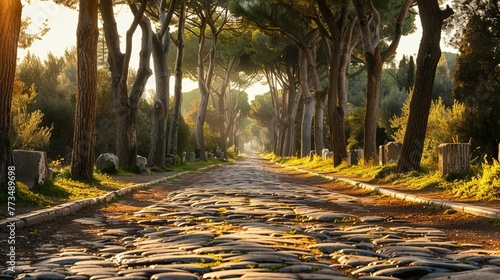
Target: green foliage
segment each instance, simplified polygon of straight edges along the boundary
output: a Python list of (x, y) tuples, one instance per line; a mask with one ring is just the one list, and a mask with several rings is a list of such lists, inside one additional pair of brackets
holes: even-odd
[(486, 159), (482, 165), (479, 173), (469, 181), (461, 182), (455, 182), (452, 191), (455, 195), (462, 197), (468, 198), (483, 199), (500, 199), (500, 165), (498, 161), (494, 160), (490, 165)]
[[(456, 142), (457, 131), (464, 118), (465, 106), (459, 102), (455, 102), (451, 108), (447, 108), (439, 97), (437, 101), (432, 102), (427, 126), (426, 137), (424, 144), (424, 149), (422, 159), (422, 164), (426, 166), (436, 168), (437, 166), (438, 146), (443, 143), (447, 143)], [(402, 115), (398, 117), (396, 116), (390, 120), (391, 126), (394, 130), (393, 138), (394, 138), (396, 142), (403, 143), (409, 111), (409, 104), (410, 98), (408, 98), (402, 109)]]
[(462, 16), (456, 24), (464, 27), (458, 35), (459, 41), (459, 54), (457, 58), (457, 68), (454, 74), (455, 84), (453, 91), (454, 98), (465, 104), (467, 113), (463, 124), (460, 128), (460, 136), (467, 139), (472, 138), (473, 149), (479, 149), (481, 154), (492, 156), (498, 154), (498, 142), (500, 138), (500, 109), (500, 94), (500, 47), (500, 14), (497, 1), (477, 1), (472, 4), (468, 1), (464, 1), (456, 8), (461, 12)]
[(35, 100), (27, 107), (30, 112), (39, 110), (44, 116), (40, 126), (49, 127), (53, 125), (52, 136), (47, 151), (49, 158), (57, 158), (61, 156), (69, 159), (73, 134), (74, 120), (74, 107), (76, 87), (76, 48), (65, 52), (64, 56), (57, 57), (50, 53), (47, 56), (46, 60), (42, 62), (39, 58), (29, 53), (19, 64), (17, 70), (17, 74), (20, 80), (26, 85), (33, 85), (37, 94)]
[(444, 52), (441, 56), (437, 66), (433, 87), (433, 91), (432, 96), (433, 100), (442, 99), (445, 106), (449, 107), (453, 105), (452, 88), (453, 86), (451, 69), (449, 67), (448, 59), (455, 60), (456, 58), (445, 53)]
[(348, 142), (347, 149), (362, 149), (364, 141), (364, 121), (365, 111), (366, 111), (364, 107), (360, 107), (349, 115), (346, 121), (346, 134), (348, 137)]
[[(178, 156), (182, 156), (183, 151), (184, 153), (185, 151), (188, 156), (190, 152), (194, 152), (196, 147), (196, 141), (195, 136), (192, 129), (191, 128), (186, 122), (183, 116), (181, 115), (179, 120), (178, 133), (177, 146), (177, 150)], [(168, 122), (167, 126), (171, 125), (170, 124), (171, 115), (169, 114), (168, 118)]]
[(111, 93), (111, 81), (109, 75), (109, 71), (104, 69), (98, 69), (97, 76), (98, 81), (97, 84), (97, 98), (96, 131), (97, 129), (96, 138), (96, 154), (98, 155), (103, 153), (114, 152), (115, 150), (116, 128), (116, 121), (113, 108), (113, 97)]
[(272, 97), (270, 93), (267, 93), (263, 95), (257, 95), (253, 101), (252, 101), (250, 106), (249, 117), (253, 119), (256, 123), (258, 125), (262, 127), (270, 127), (272, 123), (273, 118)]
[[(362, 149), (364, 145), (364, 124), (365, 114), (366, 110), (365, 107), (358, 108), (349, 115), (346, 121), (346, 134), (348, 138), (348, 142), (347, 149)], [(378, 126), (377, 129), (377, 140), (376, 138), (377, 145), (382, 145), (387, 139), (387, 135), (382, 127)]]
[(29, 90), (24, 89), (24, 85), (20, 80), (16, 79), (13, 93), (12, 108), (11, 114), (13, 131), (13, 141), (12, 145), (14, 149), (32, 150), (45, 149), (49, 144), (53, 127), (41, 126), (44, 114), (40, 110), (36, 110), (31, 113), (28, 108), (34, 101), (37, 95), (33, 86)]
[(399, 65), (397, 73), (396, 80), (400, 90), (405, 92), (406, 93), (410, 93), (410, 92), (413, 87), (415, 75), (415, 65), (414, 60), (412, 55), (408, 58), (404, 55), (399, 63)]

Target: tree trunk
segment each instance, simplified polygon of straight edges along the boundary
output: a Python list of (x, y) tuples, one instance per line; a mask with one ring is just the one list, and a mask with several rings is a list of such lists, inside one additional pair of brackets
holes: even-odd
[[(130, 5), (131, 9), (134, 14), (134, 21), (127, 32), (126, 41), (126, 50), (123, 54), (120, 49), (120, 38), (114, 16), (112, 0), (100, 0), (100, 7), (105, 33), (106, 43), (109, 51), (108, 60), (110, 67), (112, 83), (111, 88), (113, 93), (114, 107), (117, 128), (116, 135), (116, 153), (119, 159), (119, 166), (136, 165), (137, 148), (136, 129), (136, 117), (138, 109), (138, 104), (143, 93), (146, 83), (152, 72), (150, 66), (150, 60), (152, 49), (152, 34), (151, 25), (148, 19), (143, 15), (147, 1), (142, 0), (138, 11), (134, 3)], [(142, 32), (142, 39), (137, 76), (129, 90), (127, 86), (127, 82), (130, 58), (132, 49), (132, 37), (138, 25), (140, 25)]]
[(372, 52), (365, 51), (365, 57), (367, 68), (367, 78), (366, 101), (366, 109), (364, 122), (364, 157), (365, 163), (366, 163), (378, 160), (377, 151), (376, 135), (378, 124), (378, 117), (380, 98), (380, 94), (382, 71), (383, 62), (380, 55), (379, 49), (377, 46), (372, 54)]
[(171, 117), (169, 132), (168, 144), (169, 154), (177, 154), (178, 138), (178, 133), (180, 118), (180, 114), (182, 102), (182, 72), (184, 53), (184, 41), (185, 19), (185, 1), (183, 0), (181, 4), (178, 32), (177, 39), (177, 54), (175, 68), (174, 70), (175, 74), (174, 97), (174, 102)]
[(170, 72), (168, 66), (168, 57), (170, 42), (170, 36), (169, 27), (177, 2), (176, 0), (171, 1), (168, 9), (168, 13), (165, 13), (166, 0), (162, 0), (158, 8), (159, 19), (161, 24), (160, 29), (152, 38), (152, 48), (156, 85), (155, 100), (150, 112), (151, 122), (151, 131), (150, 148), (148, 158), (148, 165), (164, 168), (166, 165), (165, 157), (167, 150), (167, 121), (170, 97), (169, 87), (170, 83)]
[(417, 65), (414, 89), (411, 97), (408, 121), (400, 156), (397, 167), (397, 172), (407, 172), (419, 170), (423, 151), (425, 138), (432, 97), (432, 90), (437, 67), (441, 54), (440, 44), (441, 34), (441, 30), (444, 20), (453, 14), (452, 9), (448, 7), (444, 10), (439, 9), (438, 0), (418, 1), (418, 8), (423, 29), (423, 33), (417, 57)]
[(238, 62), (238, 58), (232, 57), (228, 62), (226, 66), (225, 72), (221, 82), (221, 87), (220, 91), (217, 95), (218, 99), (218, 113), (220, 129), (219, 130), (220, 135), (219, 143), (219, 147), (222, 152), (227, 153), (227, 140), (229, 133), (226, 131), (229, 129), (230, 125), (228, 121), (228, 115), (227, 111), (226, 98), (230, 98), (230, 76), (234, 71)]
[(20, 0), (2, 0), (0, 3), (0, 90), (0, 179), (0, 186), (5, 186), (8, 181), (8, 168), (13, 165), (12, 151), (10, 138), (11, 124), (11, 106), (12, 96), (16, 67), (17, 49), (20, 31), (22, 7)]
[(302, 94), (304, 107), (303, 108), (302, 122), (301, 133), (301, 157), (307, 157), (311, 151), (313, 114), (315, 106), (314, 105), (315, 101), (314, 98), (309, 91), (308, 74), (308, 64), (306, 55), (303, 50), (299, 50), (300, 84), (300, 90)]
[(352, 30), (347, 28), (346, 19), (347, 21), (348, 8), (342, 8), (338, 16), (334, 15), (327, 4), (325, 0), (317, 0), (319, 10), (329, 28), (329, 34), (323, 34), (322, 38), (326, 47), (329, 67), (328, 74), (328, 87), (327, 91), (328, 101), (328, 118), (330, 129), (330, 139), (333, 152), (333, 166), (339, 166), (341, 162), (347, 158), (347, 152), (344, 121), (347, 101), (347, 92), (345, 84), (346, 74), (348, 65), (344, 65), (342, 58), (347, 53), (343, 51), (346, 44), (350, 43)]
[(151, 122), (151, 131), (150, 148), (148, 158), (148, 165), (163, 168), (165, 167), (166, 145), (166, 132), (169, 101), (169, 84), (170, 72), (168, 68), (167, 60), (169, 49), (170, 39), (170, 32), (167, 30), (163, 36), (159, 34), (155, 34), (152, 39), (152, 54), (154, 66), (156, 85), (155, 97), (153, 105), (150, 112)]
[[(201, 98), (198, 112), (196, 117), (195, 132), (197, 148), (199, 152), (200, 158), (205, 160), (205, 149), (204, 126), (207, 109), (210, 95), (211, 85), (213, 77), (215, 65), (216, 49), (218, 34), (215, 25), (212, 21), (212, 14), (208, 3), (204, 7), (197, 11), (199, 16), (202, 20), (200, 27), (198, 54), (198, 82)], [(211, 36), (211, 45), (208, 57), (208, 66), (205, 62), (205, 55), (203, 52), (206, 40), (206, 36), (205, 32), (208, 26), (210, 26)]]
[(294, 79), (292, 74), (288, 77), (291, 78), (290, 83), (291, 83), (290, 88), (290, 92), (289, 105), (288, 103), (289, 108), (288, 113), (287, 135), (284, 140), (288, 142), (287, 146), (289, 147), (285, 150), (285, 156), (292, 156), (296, 152), (295, 121), (296, 121), (299, 104), (300, 99), (300, 95), (297, 91), (294, 85)]
[(315, 114), (314, 119), (315, 125), (314, 136), (315, 150), (317, 155), (321, 155), (322, 151), (324, 148), (324, 111), (326, 95), (322, 92), (315, 92)]
[(380, 50), (378, 46), (380, 39), (380, 16), (372, 1), (368, 0), (368, 14), (365, 10), (365, 5), (363, 0), (351, 0), (356, 11), (362, 38), (363, 49), (367, 67), (368, 76), (366, 98), (366, 108), (364, 134), (364, 152), (365, 162), (374, 161), (378, 160), (377, 151), (376, 134), (378, 123), (378, 119), (380, 91), (383, 64), (396, 50), (402, 34), (402, 28), (408, 11), (414, 0), (404, 0), (395, 23), (395, 31), (394, 38), (389, 46), (382, 52)]
[(201, 97), (199, 107), (196, 118), (195, 131), (196, 142), (196, 146), (198, 150), (200, 159), (206, 159), (204, 154), (205, 150), (204, 129), (204, 125), (209, 99), (210, 93), (210, 89), (211, 77), (207, 77), (210, 73), (210, 68), (208, 71), (208, 75), (205, 71), (205, 66), (203, 50), (205, 45), (206, 40), (205, 35), (207, 24), (206, 20), (202, 22), (200, 29), (198, 52), (198, 85), (200, 92)]
[(75, 125), (73, 141), (73, 149), (71, 159), (71, 172), (73, 176), (82, 176), (87, 178), (91, 178), (93, 174), (95, 155), (96, 127), (96, 109), (97, 87), (97, 44), (99, 31), (98, 30), (98, 0), (81, 0), (79, 4), (80, 5), (77, 32), (78, 79), (78, 87), (76, 99)]

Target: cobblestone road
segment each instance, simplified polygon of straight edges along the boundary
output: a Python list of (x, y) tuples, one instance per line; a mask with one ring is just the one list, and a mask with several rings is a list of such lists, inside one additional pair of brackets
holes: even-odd
[[(279, 174), (273, 173), (259, 166), (256, 159), (248, 158), (243, 161), (207, 172), (188, 187), (172, 192), (160, 202), (146, 206), (134, 213), (134, 219), (130, 221), (112, 220), (102, 215), (68, 220), (68, 226), (75, 222), (99, 228), (99, 236), (65, 247), (63, 242), (69, 238), (61, 236), (60, 241), (65, 248), (54, 254), (39, 254), (27, 264), (1, 272), (0, 279), (49, 280), (131, 280), (268, 279), (278, 280), (311, 279), (321, 280), (340, 279), (500, 279), (500, 252), (482, 250), (478, 244), (457, 244), (446, 239), (446, 233), (432, 228), (415, 228), (396, 223), (390, 228), (377, 226), (385, 217), (371, 216), (355, 198), (312, 187), (284, 182)], [(336, 206), (327, 211), (313, 206), (331, 203)]]

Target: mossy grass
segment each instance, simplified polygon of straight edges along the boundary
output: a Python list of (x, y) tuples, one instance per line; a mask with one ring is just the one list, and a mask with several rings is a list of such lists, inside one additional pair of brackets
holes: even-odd
[(99, 196), (111, 191), (123, 188), (131, 185), (131, 183), (125, 183), (113, 178), (109, 175), (99, 172), (95, 170), (92, 178), (84, 178), (71, 175), (69, 168), (65, 168), (57, 177), (52, 180), (50, 180), (42, 186), (33, 187), (33, 192), (49, 197), (68, 200), (76, 200)]

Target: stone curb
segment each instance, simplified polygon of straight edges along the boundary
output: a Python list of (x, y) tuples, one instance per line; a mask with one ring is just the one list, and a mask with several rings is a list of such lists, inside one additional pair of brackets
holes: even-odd
[(410, 202), (415, 203), (453, 209), (460, 212), (493, 219), (500, 219), (500, 210), (486, 207), (472, 205), (464, 203), (454, 202), (436, 199), (431, 199), (421, 196), (412, 195), (389, 189), (385, 189), (379, 186), (361, 182), (346, 178), (320, 174), (303, 169), (293, 167), (278, 163), (283, 167), (290, 168), (299, 171), (322, 177), (329, 180), (336, 181), (345, 182), (355, 186), (387, 196), (398, 199)]
[[(0, 220), (0, 232), (5, 231), (11, 231), (7, 226), (15, 223), (15, 228), (22, 228), (26, 226), (31, 226), (38, 223), (55, 219), (56, 217), (60, 217), (75, 213), (83, 208), (100, 203), (108, 203), (118, 196), (122, 196), (128, 193), (138, 190), (147, 188), (159, 183), (161, 183), (188, 173), (193, 172), (194, 171), (184, 171), (149, 182), (137, 184), (107, 193), (98, 197), (92, 198), (88, 198), (69, 202), (46, 209), (37, 210), (10, 218)], [(197, 171), (203, 171), (210, 168), (219, 166), (222, 164), (217, 164), (198, 169)]]

